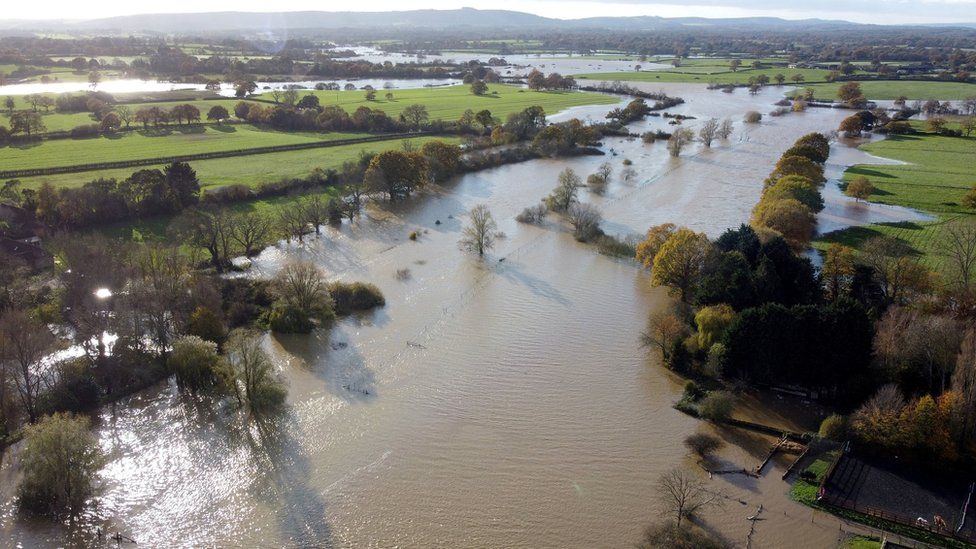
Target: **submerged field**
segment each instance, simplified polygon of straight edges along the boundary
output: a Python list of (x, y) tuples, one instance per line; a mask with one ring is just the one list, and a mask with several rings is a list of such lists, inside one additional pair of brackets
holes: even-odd
[(976, 138), (957, 138), (926, 134), (903, 136), (894, 136), (862, 146), (863, 150), (877, 156), (903, 161), (903, 165), (857, 165), (848, 169), (844, 176), (845, 182), (859, 175), (868, 177), (875, 189), (868, 199), (873, 202), (913, 208), (934, 215), (935, 221), (867, 225), (826, 234), (815, 243), (815, 247), (822, 250), (830, 243), (837, 242), (857, 248), (870, 238), (882, 235), (892, 236), (902, 241), (930, 267), (937, 268), (942, 264), (935, 245), (943, 236), (946, 227), (957, 224), (976, 224), (976, 212), (961, 205), (962, 197), (976, 184)]

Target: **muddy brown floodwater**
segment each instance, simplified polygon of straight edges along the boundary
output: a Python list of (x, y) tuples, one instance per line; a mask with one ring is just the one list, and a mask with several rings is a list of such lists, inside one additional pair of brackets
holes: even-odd
[[(644, 526), (659, 517), (653, 484), (668, 468), (691, 463), (681, 442), (689, 433), (712, 428), (671, 408), (683, 385), (638, 345), (648, 312), (668, 299), (632, 261), (610, 259), (579, 243), (553, 218), (542, 227), (518, 225), (513, 216), (548, 193), (561, 169), (571, 167), (584, 176), (608, 159), (616, 170), (606, 196), (580, 195), (601, 208), (610, 234), (640, 233), (653, 224), (670, 221), (715, 235), (747, 220), (765, 177), (781, 153), (802, 133), (833, 130), (846, 113), (822, 108), (745, 126), (739, 122), (745, 110), (768, 112), (781, 91), (771, 88), (756, 96), (678, 85), (654, 87), (687, 99), (675, 112), (735, 119), (735, 136), (704, 151), (696, 143), (679, 159), (668, 158), (664, 145), (623, 139), (606, 139), (607, 156), (534, 161), (467, 175), (400, 204), (370, 208), (364, 218), (304, 243), (269, 248), (254, 263), (254, 275), (272, 275), (288, 258), (311, 258), (331, 277), (375, 282), (386, 295), (388, 306), (372, 314), (344, 319), (332, 329), (308, 336), (268, 337), (266, 342), (289, 385), (289, 411), (278, 420), (259, 425), (241, 420), (233, 410), (179, 396), (173, 385), (144, 392), (99, 412), (95, 429), (109, 460), (101, 474), (104, 488), (89, 514), (70, 527), (18, 517), (13, 502), (17, 448), (3, 458), (0, 541), (7, 546), (92, 546), (95, 528), (132, 537), (143, 547), (210, 546), (275, 547), (629, 547), (638, 540)], [(713, 488), (730, 494), (728, 506), (703, 516), (706, 525), (745, 547), (751, 523), (745, 520), (762, 502), (770, 519), (757, 523), (752, 547), (830, 547), (838, 539), (838, 523), (791, 502), (775, 468), (760, 480), (725, 475), (710, 481)], [(484, 260), (462, 252), (456, 247), (467, 210), (487, 203), (505, 236)], [(722, 458), (739, 467), (753, 467), (771, 441), (749, 434), (722, 432), (731, 442)], [(767, 402), (751, 402), (742, 413), (777, 423)], [(619, 178), (624, 158), (632, 160), (638, 176), (629, 183)], [(865, 156), (844, 144), (834, 145), (848, 164)], [(658, 117), (633, 126), (634, 131), (668, 126)], [(831, 209), (836, 219), (851, 218), (841, 197)], [(410, 278), (398, 281), (396, 270), (409, 268)], [(602, 106), (589, 112), (595, 119), (608, 109)], [(870, 205), (856, 219), (871, 219)]]

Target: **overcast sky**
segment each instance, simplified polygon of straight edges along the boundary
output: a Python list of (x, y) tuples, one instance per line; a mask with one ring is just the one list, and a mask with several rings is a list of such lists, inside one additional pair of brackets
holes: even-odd
[(767, 0), (613, 0), (609, 1), (587, 0), (374, 0), (360, 4), (330, 0), (278, 0), (274, 2), (231, 0), (169, 0), (161, 3), (137, 2), (130, 0), (51, 0), (36, 3), (19, 0), (7, 0), (0, 15), (4, 19), (43, 19), (58, 18), (81, 19), (152, 12), (259, 11), (291, 11), (310, 10), (333, 11), (380, 11), (424, 8), (445, 9), (464, 7), (517, 10), (563, 19), (600, 16), (656, 15), (666, 17), (694, 16), (708, 17), (772, 16), (793, 19), (811, 18), (840, 19), (870, 23), (891, 23), (976, 22), (976, 0), (819, 0), (815, 1)]

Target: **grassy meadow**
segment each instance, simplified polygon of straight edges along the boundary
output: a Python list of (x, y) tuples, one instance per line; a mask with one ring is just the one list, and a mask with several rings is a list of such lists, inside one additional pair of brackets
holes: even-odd
[[(470, 109), (476, 112), (486, 109), (502, 120), (508, 115), (536, 105), (543, 107), (547, 114), (552, 114), (570, 107), (595, 104), (614, 104), (619, 102), (618, 98), (601, 94), (566, 91), (540, 92), (503, 84), (489, 85), (489, 93), (483, 96), (476, 96), (471, 93), (469, 86), (463, 85), (446, 87), (411, 89), (376, 90), (376, 100), (370, 101), (365, 100), (365, 91), (329, 91), (299, 90), (299, 98), (310, 93), (318, 96), (322, 106), (339, 105), (350, 113), (362, 106), (382, 110), (392, 117), (396, 117), (408, 106), (414, 104), (424, 104), (431, 119), (456, 120), (465, 110)], [(270, 93), (254, 96), (258, 99), (272, 100)], [(385, 99), (388, 92), (393, 94), (393, 100)]]
[[(865, 97), (871, 100), (893, 100), (904, 96), (910, 100), (925, 100), (929, 99), (948, 100), (958, 100), (976, 96), (976, 84), (959, 82), (923, 81), (890, 80), (886, 81), (860, 81), (859, 83)], [(815, 97), (819, 99), (830, 100), (837, 98), (837, 92), (842, 83), (816, 83), (804, 87), (814, 88)]]
[(121, 132), (113, 135), (81, 139), (59, 139), (9, 145), (0, 149), (0, 170), (28, 169), (43, 168), (110, 161), (122, 161), (179, 155), (187, 155), (232, 150), (361, 137), (369, 134), (352, 133), (281, 132), (243, 124), (229, 125), (204, 125), (170, 126), (142, 131)]
[(947, 227), (957, 224), (976, 224), (976, 211), (966, 209), (960, 203), (962, 198), (976, 183), (976, 138), (957, 138), (926, 134), (891, 137), (864, 145), (862, 149), (874, 155), (907, 162), (901, 165), (856, 165), (846, 171), (844, 181), (860, 175), (867, 176), (875, 188), (868, 200), (874, 202), (909, 207), (934, 215), (934, 221), (879, 224), (851, 228), (822, 235), (813, 245), (822, 251), (829, 243), (837, 242), (856, 248), (872, 237), (886, 235), (899, 239), (930, 268), (938, 269), (941, 265), (941, 259), (936, 252), (936, 245)]
[[(339, 168), (346, 160), (356, 160), (362, 151), (377, 152), (393, 149), (402, 148), (404, 139), (391, 140), (333, 147), (271, 153), (228, 158), (194, 161), (189, 163), (197, 172), (203, 188), (235, 184), (253, 186), (280, 179), (306, 176), (316, 168)], [(161, 165), (43, 176), (20, 179), (25, 187), (36, 188), (46, 182), (58, 187), (76, 187), (98, 178), (109, 178), (124, 179), (137, 169), (163, 168)], [(408, 140), (418, 148), (428, 141), (434, 139), (457, 143), (457, 138), (443, 137), (419, 137)]]

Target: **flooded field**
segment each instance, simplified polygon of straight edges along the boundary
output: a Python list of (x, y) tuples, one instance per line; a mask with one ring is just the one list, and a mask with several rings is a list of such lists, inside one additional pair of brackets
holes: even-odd
[[(616, 170), (606, 196), (580, 195), (601, 208), (609, 234), (637, 234), (654, 224), (672, 221), (714, 235), (748, 220), (765, 178), (780, 154), (805, 132), (834, 130), (846, 111), (818, 108), (745, 126), (740, 121), (745, 110), (769, 111), (782, 90), (772, 87), (758, 95), (718, 93), (692, 85), (654, 86), (687, 101), (671, 111), (701, 118), (730, 116), (737, 124), (733, 138), (703, 151), (697, 143), (678, 159), (669, 158), (663, 142), (647, 146), (638, 139), (606, 139), (607, 156), (534, 161), (467, 175), (399, 204), (372, 206), (365, 217), (305, 242), (267, 249), (254, 263), (254, 275), (270, 275), (295, 256), (314, 260), (330, 277), (373, 282), (385, 293), (388, 306), (372, 314), (344, 319), (332, 329), (308, 336), (268, 337), (266, 342), (289, 385), (289, 410), (281, 419), (260, 425), (240, 419), (235, 412), (180, 396), (172, 385), (147, 391), (99, 412), (96, 430), (110, 461), (101, 474), (105, 487), (90, 515), (71, 527), (19, 518), (12, 502), (17, 450), (6, 454), (0, 474), (0, 539), (9, 546), (91, 546), (97, 528), (135, 538), (141, 546), (342, 547), (630, 547), (645, 526), (658, 518), (654, 482), (664, 470), (692, 462), (682, 444), (685, 435), (712, 428), (673, 409), (683, 384), (638, 345), (648, 312), (669, 300), (632, 261), (611, 259), (576, 241), (554, 217), (541, 227), (516, 224), (513, 216), (551, 191), (559, 171), (570, 166), (584, 177), (609, 160)], [(789, 501), (779, 464), (760, 479), (732, 475), (714, 478), (710, 486), (729, 495), (725, 508), (706, 513), (705, 524), (742, 547), (830, 547), (839, 536), (837, 521)], [(505, 236), (484, 260), (457, 250), (466, 210), (486, 203)], [(822, 220), (832, 227), (901, 215), (829, 194)], [(755, 467), (771, 441), (751, 434), (721, 432), (730, 444), (721, 456), (736, 467)], [(830, 176), (838, 176), (842, 166), (868, 158), (846, 142), (832, 145)], [(740, 414), (787, 426), (768, 403), (749, 402)], [(635, 132), (668, 127), (665, 118), (651, 118), (630, 128)], [(768, 513), (749, 538), (749, 517), (761, 503)], [(632, 160), (638, 176), (628, 183), (619, 178), (624, 158)], [(573, 114), (602, 118), (607, 106)], [(404, 281), (394, 275), (399, 269), (410, 269)]]

